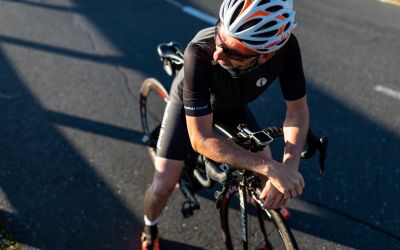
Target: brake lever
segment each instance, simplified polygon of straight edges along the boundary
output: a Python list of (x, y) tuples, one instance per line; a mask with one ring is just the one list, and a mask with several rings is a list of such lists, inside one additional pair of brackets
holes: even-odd
[(314, 135), (313, 135), (311, 131), (308, 132), (307, 141), (307, 148), (306, 150), (302, 152), (301, 157), (302, 159), (306, 159), (311, 158), (315, 153), (317, 149), (319, 152), (319, 165), (321, 175), (324, 172), (325, 168), (325, 161), (327, 156), (327, 152), (328, 138), (326, 137), (321, 137), (319, 138)]

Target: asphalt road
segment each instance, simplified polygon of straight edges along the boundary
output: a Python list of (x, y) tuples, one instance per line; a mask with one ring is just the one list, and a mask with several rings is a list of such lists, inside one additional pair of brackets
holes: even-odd
[[(138, 92), (140, 84), (146, 77), (155, 76), (168, 86), (171, 80), (163, 71), (155, 51), (157, 43), (173, 40), (186, 44), (200, 28), (209, 24), (182, 11), (177, 4), (159, 0), (134, 1), (122, 0), (106, 1), (84, 0), (80, 1), (0, 0), (0, 224), (17, 240), (19, 249), (138, 249), (143, 212), (143, 193), (152, 178), (152, 167), (142, 144), (138, 108)], [(291, 201), (289, 205), (292, 216), (289, 222), (302, 249), (400, 249), (400, 169), (398, 158), (400, 154), (400, 100), (376, 90), (385, 87), (400, 92), (400, 62), (400, 7), (371, 0), (331, 1), (323, 0), (317, 1), (306, 0), (295, 2), (299, 26), (295, 33), (300, 42), (307, 83), (312, 129), (319, 134), (327, 135), (331, 139), (326, 174), (318, 175), (316, 159), (303, 163), (302, 170), (307, 186), (302, 198)], [(189, 219), (183, 219), (179, 212), (183, 199), (178, 191), (173, 195), (161, 221), (162, 245), (167, 249), (222, 249), (217, 224), (218, 219), (211, 191), (199, 193), (202, 209)], [(262, 125), (281, 124), (284, 116), (284, 105), (277, 83), (252, 105)], [(220, 1), (182, 1), (178, 4), (190, 6), (216, 17)]]

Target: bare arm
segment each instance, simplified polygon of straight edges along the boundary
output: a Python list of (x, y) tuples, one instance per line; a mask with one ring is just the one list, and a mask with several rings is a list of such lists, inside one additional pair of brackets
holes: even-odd
[(186, 118), (189, 135), (193, 149), (198, 152), (215, 161), (228, 164), (235, 168), (240, 168), (266, 175), (265, 165), (272, 164), (271, 159), (263, 158), (259, 157), (259, 155), (246, 151), (235, 143), (224, 138), (216, 135), (212, 131), (212, 114), (204, 116), (196, 117), (185, 116)]
[[(291, 171), (297, 172), (299, 165), (300, 158), (306, 138), (308, 129), (309, 119), (309, 115), (306, 96), (296, 101), (286, 101), (287, 105), (287, 110), (283, 128), (284, 132), (285, 147), (283, 161), (283, 166)], [(261, 198), (266, 198), (264, 205), (265, 208), (270, 209), (275, 209), (285, 204), (287, 199), (285, 199), (278, 191), (277, 187), (268, 181), (261, 195)], [(302, 189), (305, 185), (303, 179), (300, 189), (297, 185), (295, 193), (290, 192), (290, 197), (292, 198), (302, 194)]]
[(273, 185), (282, 193), (284, 194), (285, 198), (294, 197), (302, 190), (304, 183), (302, 176), (296, 171), (291, 171), (287, 168), (283, 168), (283, 164), (266, 157), (262, 157), (258, 154), (246, 151), (234, 143), (224, 138), (214, 135), (212, 131), (212, 114), (199, 117), (194, 117), (186, 116), (187, 126), (189, 135), (193, 149), (198, 152), (215, 161), (228, 164), (235, 168), (240, 168), (248, 170), (268, 177)]
[(294, 170), (298, 170), (301, 153), (303, 149), (306, 139), (308, 130), (309, 122), (309, 113), (306, 99), (306, 95), (304, 97), (298, 100), (294, 101), (286, 101), (287, 106), (287, 110), (283, 128), (284, 133), (285, 147), (283, 161), (284, 165)]

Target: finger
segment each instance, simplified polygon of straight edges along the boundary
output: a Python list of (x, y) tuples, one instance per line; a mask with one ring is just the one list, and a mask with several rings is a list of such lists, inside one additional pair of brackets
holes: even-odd
[(290, 190), (290, 198), (296, 198), (298, 196), (297, 193), (296, 189), (294, 188)]
[(262, 191), (260, 195), (260, 199), (265, 199), (268, 195), (270, 188), (270, 186), (268, 182), (267, 182)]
[(268, 194), (268, 195), (265, 200), (264, 203), (264, 207), (268, 209), (270, 209), (268, 208), (272, 205), (274, 197), (275, 197), (275, 193), (274, 190), (271, 190)]
[(276, 189), (275, 191), (274, 189), (270, 191), (264, 203), (264, 208), (269, 209), (270, 209), (270, 208), (274, 201), (276, 194)]
[(284, 198), (286, 199), (290, 199), (291, 197), (290, 191), (289, 190), (285, 190), (284, 194)]
[(282, 199), (279, 204), (278, 207), (282, 207), (285, 206), (287, 200), (282, 197)]
[(303, 190), (301, 186), (302, 185), (296, 185), (296, 191), (299, 197), (302, 193), (303, 191)]
[(270, 181), (266, 182), (269, 183), (273, 189), (277, 189), (279, 192), (284, 193), (285, 189), (283, 186), (283, 184), (277, 180), (274, 182)]
[(280, 207), (284, 207), (286, 204), (288, 200), (283, 198), (280, 203), (279, 206)]
[(274, 200), (272, 196), (270, 194), (265, 201), (263, 207), (266, 209), (270, 209)]
[(305, 182), (303, 176), (301, 176), (300, 180), (300, 184), (303, 189), (305, 188)]
[(280, 203), (281, 205), (281, 203), (283, 199), (284, 201), (283, 196), (281, 193), (277, 193), (271, 206), (271, 209), (275, 209), (279, 208)]

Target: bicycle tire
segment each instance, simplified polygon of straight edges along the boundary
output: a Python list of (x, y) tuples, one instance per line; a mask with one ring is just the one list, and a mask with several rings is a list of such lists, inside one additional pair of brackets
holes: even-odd
[(144, 135), (143, 136), (143, 142), (150, 148), (155, 149), (162, 121), (162, 119), (166, 104), (169, 99), (169, 95), (167, 91), (161, 83), (156, 79), (152, 78), (145, 79), (140, 88), (140, 111), (141, 123)]
[[(281, 214), (274, 210), (268, 210), (268, 215), (256, 202), (252, 202), (252, 198), (248, 195), (247, 204), (248, 213), (247, 218), (248, 249), (282, 249), (295, 250), (299, 249), (292, 233)], [(240, 213), (239, 202), (237, 191), (228, 191), (222, 201), (220, 209), (220, 215), (222, 235), (226, 249), (230, 250), (237, 249), (243, 249), (241, 233)], [(264, 237), (261, 223), (259, 220), (260, 216), (265, 227), (265, 233), (267, 237)], [(259, 215), (257, 210), (262, 212)]]

